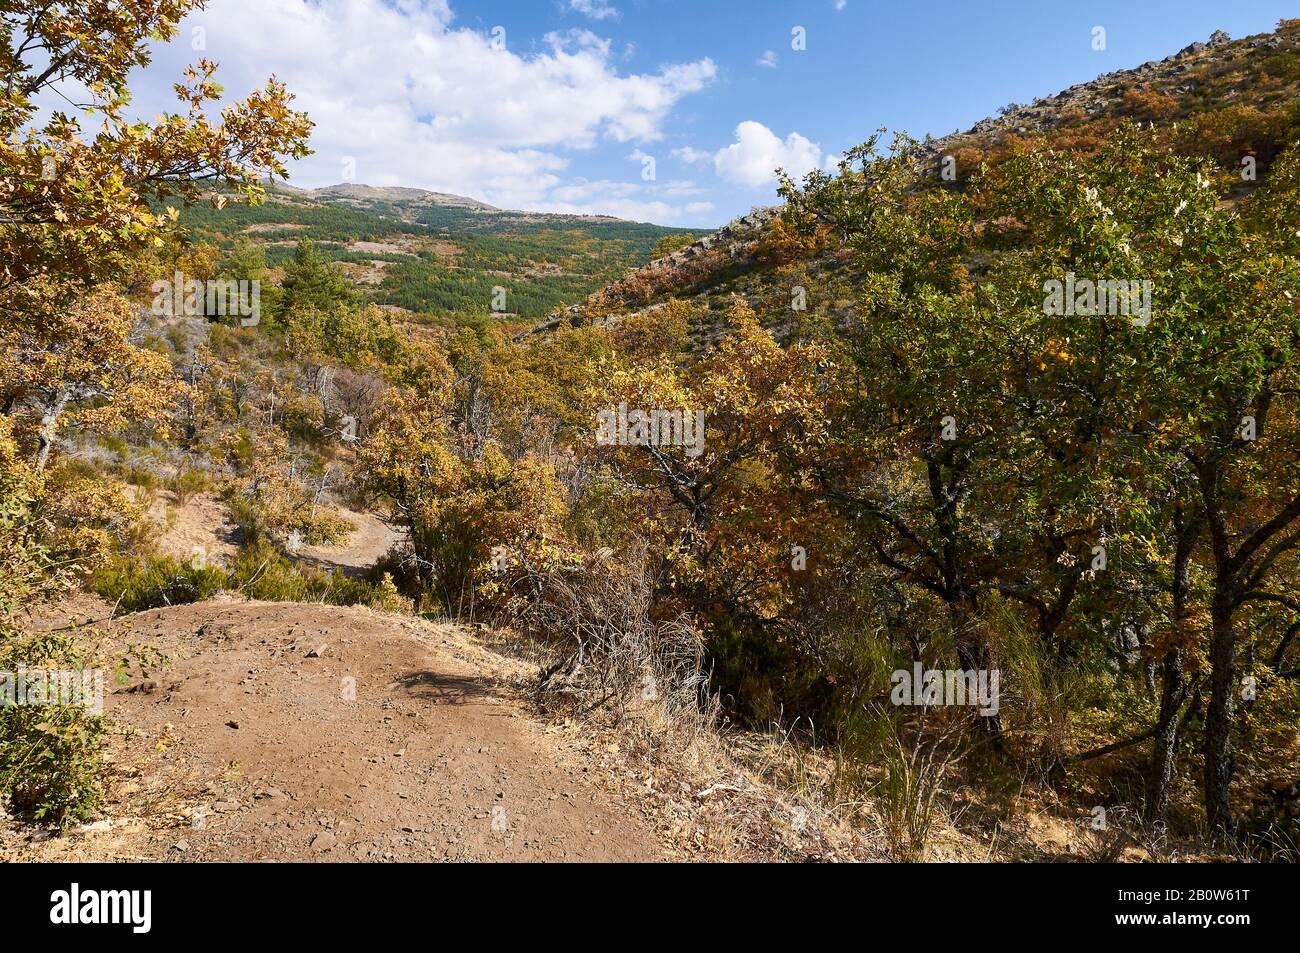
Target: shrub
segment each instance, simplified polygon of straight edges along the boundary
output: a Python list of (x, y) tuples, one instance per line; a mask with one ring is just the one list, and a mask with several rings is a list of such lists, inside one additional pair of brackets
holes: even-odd
[(119, 482), (58, 465), (47, 473), (42, 494), (32, 510), (33, 526), (40, 527), (44, 543), (50, 547), (54, 559), (76, 565), (80, 571), (87, 572), (101, 565), (124, 547), (137, 545), (155, 533), (158, 526), (146, 514), (146, 504)]
[[(254, 457), (237, 477), (225, 487), (223, 495), (229, 505), (231, 516), (240, 528), (245, 544), (252, 544), (268, 540), (282, 543), (295, 535), (300, 542), (315, 545), (342, 541), (357, 527), (321, 499), (323, 490), (337, 478), (337, 467), (328, 467), (314, 478), (310, 474), (311, 468), (290, 454), (287, 438), (281, 433), (273, 433), (255, 444)], [(225, 441), (232, 459), (242, 459), (245, 436)]]
[(376, 583), (351, 577), (339, 570), (329, 571), (295, 566), (285, 555), (270, 543), (262, 542), (244, 547), (231, 565), (229, 586), (252, 599), (271, 601), (315, 602), (336, 605), (365, 605), (380, 611), (411, 612), (411, 601), (401, 596), (391, 576), (385, 571)]
[(150, 469), (137, 466), (133, 466), (126, 472), (126, 481), (144, 492), (144, 495), (151, 497), (156, 491), (159, 485), (158, 476)]
[(264, 540), (244, 546), (230, 566), (230, 586), (250, 598), (268, 601), (308, 601), (311, 588), (308, 578), (294, 567), (287, 557), (270, 543)]
[(1152, 121), (1167, 120), (1178, 111), (1178, 101), (1173, 97), (1155, 90), (1147, 89), (1138, 90), (1131, 89), (1124, 92), (1122, 100), (1121, 113), (1141, 120)]
[[(31, 820), (65, 827), (88, 819), (102, 799), (102, 771), (101, 742), (104, 731), (103, 717), (78, 704), (8, 704), (0, 698), (0, 793), (17, 814)], [(83, 671), (91, 664), (74, 636), (55, 632), (24, 638), (0, 626), (0, 678), (9, 679), (20, 668)]]
[(119, 455), (125, 455), (129, 448), (127, 442), (123, 439), (112, 434), (98, 434), (95, 438), (100, 447)]
[(650, 256), (652, 260), (670, 255), (692, 244), (695, 240), (695, 236), (691, 233), (674, 233), (665, 235), (658, 240), (653, 248)]
[[(79, 566), (73, 549), (60, 548), (69, 539), (55, 539), (56, 551), (37, 532), (43, 521), (36, 517), (47, 487), (24, 463), (10, 435), (10, 421), (0, 416), (0, 673), (15, 673), (20, 666), (80, 669), (87, 664), (73, 635), (52, 633), (25, 639), (6, 621), (23, 609), (63, 592)], [(100, 798), (98, 781), (100, 720), (81, 707), (8, 705), (8, 684), (0, 705), (0, 794), (19, 815), (64, 826), (87, 817)]]
[(91, 578), (91, 587), (104, 598), (114, 602), (124, 611), (132, 612), (172, 605), (189, 603), (207, 599), (226, 588), (228, 581), (226, 572), (219, 567), (181, 561), (169, 556), (140, 559), (119, 557), (95, 572)]
[(876, 807), (891, 855), (897, 862), (924, 861), (934, 825), (940, 814), (939, 797), (950, 763), (942, 745), (921, 740), (910, 744), (895, 734), (879, 745), (878, 762), (884, 767), (876, 791)]
[(1285, 52), (1276, 54), (1265, 59), (1261, 65), (1261, 71), (1271, 76), (1276, 76), (1291, 82), (1300, 81), (1300, 53), (1292, 52)]
[(391, 575), (384, 572), (379, 582), (370, 587), (370, 592), (366, 604), (378, 611), (397, 613), (409, 613), (413, 611), (413, 604), (411, 600), (401, 595)]
[(212, 484), (207, 474), (203, 470), (189, 469), (182, 469), (168, 482), (168, 487), (173, 494), (177, 503), (183, 505), (192, 500), (194, 496), (211, 488)]
[(654, 612), (654, 577), (644, 552), (624, 560), (615, 561), (599, 555), (581, 562), (560, 560), (544, 568), (520, 565), (507, 572), (504, 588), (517, 595), (507, 606), (518, 628), (536, 640), (550, 657), (539, 675), (538, 694), (546, 701), (584, 711), (604, 710), (615, 722), (651, 702), (671, 720), (698, 715), (705, 706), (708, 680), (703, 639), (687, 614), (656, 616)]
[(774, 267), (800, 261), (810, 260), (829, 246), (829, 236), (825, 231), (811, 228), (809, 222), (797, 223), (786, 217), (776, 217), (766, 227), (756, 242), (755, 253), (759, 261), (766, 265)]
[(1242, 156), (1255, 155), (1263, 165), (1269, 163), (1282, 148), (1286, 122), (1285, 114), (1278, 112), (1264, 112), (1248, 106), (1230, 106), (1197, 114), (1187, 123), (1176, 127), (1175, 136), (1177, 149), (1185, 155), (1208, 155), (1227, 168), (1239, 169)]

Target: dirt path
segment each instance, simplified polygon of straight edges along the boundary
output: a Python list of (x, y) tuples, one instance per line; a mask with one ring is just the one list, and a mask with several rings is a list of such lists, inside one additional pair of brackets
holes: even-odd
[(300, 860), (648, 860), (666, 856), (646, 808), (615, 794), (613, 779), (563, 734), (530, 716), (511, 688), (524, 674), (519, 664), (488, 651), (459, 629), (357, 609), (221, 600), (130, 615), (114, 625), (118, 639), (154, 645), (172, 661), (146, 678), (138, 672), (108, 697), (106, 707), (118, 723), (134, 728), (115, 750), (118, 779), (106, 819), (72, 836), (24, 845), (23, 854), (43, 859)]
[[(149, 515), (163, 528), (155, 542), (159, 554), (186, 559), (200, 552), (211, 561), (224, 563), (233, 559), (238, 550), (238, 533), (225, 504), (210, 494), (198, 494), (183, 504), (177, 503), (172, 493), (163, 491), (153, 505)], [(379, 515), (340, 507), (338, 512), (357, 527), (344, 541), (334, 545), (302, 546), (292, 555), (296, 561), (326, 569), (340, 569), (352, 575), (370, 567), (405, 537), (386, 523)]]

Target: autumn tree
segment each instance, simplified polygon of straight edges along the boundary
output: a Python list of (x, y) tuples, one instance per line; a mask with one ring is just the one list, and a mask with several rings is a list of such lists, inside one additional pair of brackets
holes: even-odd
[[(337, 466), (315, 466), (290, 450), (288, 441), (281, 431), (268, 428), (258, 434), (257, 450), (252, 459), (229, 484), (226, 491), (236, 521), (240, 523), (246, 535), (245, 543), (253, 544), (264, 539), (291, 550), (299, 546), (339, 542), (347, 538), (356, 527), (327, 502), (326, 495), (342, 478), (342, 468)], [(228, 446), (234, 438), (227, 438)]]
[(131, 423), (160, 423), (166, 419), (182, 387), (171, 375), (171, 366), (164, 356), (132, 344), (130, 334), (136, 319), (135, 306), (117, 293), (103, 286), (65, 307), (50, 309), (33, 325), (0, 326), (0, 381), (4, 383), (6, 413), (29, 407), (34, 418), (37, 442), (35, 468), (44, 469), (61, 429), (71, 417), (86, 431), (110, 432)]
[(941, 189), (922, 190), (910, 142), (901, 139), (892, 153), (879, 155), (875, 138), (847, 154), (836, 177), (820, 171), (809, 174), (801, 188), (787, 180), (783, 188), (793, 220), (806, 229), (826, 229), (851, 251), (868, 276), (859, 291), (855, 316), (845, 335), (845, 362), (834, 386), (844, 397), (826, 452), (809, 461), (826, 500), (853, 517), (870, 553), (901, 581), (929, 593), (945, 605), (949, 636), (964, 669), (986, 670), (994, 664), (991, 640), (980, 614), (982, 600), (997, 577), (989, 530), (1007, 518), (1013, 503), (1003, 489), (1015, 481), (1015, 446), (1024, 438), (1006, 422), (1014, 418), (1004, 389), (999, 329), (991, 323), (989, 302), (979, 299), (965, 263), (975, 238), (974, 212), (957, 195)]
[(650, 256), (652, 260), (668, 256), (690, 245), (696, 240), (690, 232), (685, 233), (671, 233), (663, 236), (655, 243)]
[[(244, 200), (260, 200), (266, 174), (284, 175), (281, 156), (303, 157), (310, 121), (289, 108), (290, 94), (275, 80), (242, 102), (226, 107), (215, 123), (204, 109), (221, 96), (213, 64), (203, 61), (175, 87), (183, 110), (148, 124), (129, 119), (129, 71), (149, 64), (149, 42), (174, 38), (177, 22), (203, 0), (160, 0), (123, 6), (94, 0), (59, 4), (21, 0), (6, 7), (0, 25), (0, 60), (5, 78), (0, 100), (0, 334), (36, 362), (30, 371), (6, 362), (13, 381), (2, 383), (9, 393), (34, 397), (40, 418), (38, 460), (44, 464), (61, 416), (70, 403), (104, 396), (163, 368), (128, 344), (125, 304), (109, 304), (102, 319), (94, 313), (111, 300), (95, 286), (127, 277), (133, 261), (146, 250), (163, 245), (175, 216), (151, 210), (150, 202), (193, 201), (209, 190), (227, 187)], [(68, 83), (85, 90), (78, 115), (54, 112), (38, 126), (36, 96), (57, 92)], [(83, 134), (84, 115), (101, 123), (91, 136)], [(3, 412), (14, 413), (18, 403), (10, 397)]]
[[(149, 122), (133, 118), (128, 76), (150, 62), (150, 43), (171, 41), (183, 16), (204, 6), (203, 0), (142, 0), (126, 3), (103, 0), (13, 0), (0, 9), (0, 472), (0, 604), (6, 612), (38, 595), (31, 581), (35, 572), (56, 585), (93, 566), (96, 550), (121, 538), (129, 509), (117, 486), (49, 466), (52, 449), (69, 420), (103, 431), (160, 422), (180, 389), (165, 358), (133, 339), (136, 311), (118, 289), (140, 273), (142, 259), (170, 242), (178, 214), (167, 202), (190, 203), (215, 192), (213, 201), (261, 199), (266, 176), (285, 174), (282, 158), (305, 156), (310, 120), (291, 109), (289, 92), (275, 80), (212, 117), (209, 108), (223, 96), (211, 62), (199, 61), (177, 83), (178, 109)], [(0, 791), (36, 816), (62, 822), (85, 817), (95, 804), (97, 727), (78, 706), (10, 707), (0, 719)], [(75, 636), (22, 639), (5, 620), (0, 626), (0, 667), (90, 665)], [(42, 113), (39, 106), (72, 97), (72, 107)], [(14, 438), (33, 443), (30, 457)]]
[(930, 593), (948, 605), (954, 642), (963, 666), (987, 664), (994, 635), (980, 611), (994, 593), (1032, 610), (1040, 638), (1065, 665), (1080, 651), (1102, 652), (1121, 662), (1134, 646), (1108, 643), (1131, 622), (1148, 637), (1137, 645), (1159, 662), (1162, 681), (1157, 724), (1098, 754), (1153, 738), (1151, 815), (1163, 813), (1178, 728), (1196, 697), (1197, 620), (1206, 619), (1209, 674), (1203, 750), (1205, 806), (1211, 830), (1231, 834), (1230, 785), (1240, 642), (1254, 643), (1246, 608), (1255, 602), (1286, 606), (1285, 571), (1297, 543), (1300, 500), (1280, 475), (1294, 466), (1294, 382), (1296, 361), (1295, 174), (1290, 156), (1281, 157), (1268, 185), (1240, 207), (1221, 202), (1222, 184), (1204, 162), (1171, 156), (1147, 135), (1125, 126), (1097, 154), (1080, 158), (1028, 146), (962, 190), (939, 188), (907, 142), (882, 157), (873, 142), (849, 154), (838, 178), (814, 172), (800, 189), (785, 185), (794, 216), (829, 229), (851, 250), (864, 275), (845, 339), (844, 411), (831, 425), (830, 453), (813, 462), (828, 498), (860, 515), (869, 549), (901, 581)]
[(1294, 223), (1300, 219), (1300, 156), (1294, 146), (1277, 159), (1269, 182), (1241, 208), (1229, 208), (1205, 196), (1196, 218), (1169, 224), (1174, 250), (1160, 279), (1171, 285), (1171, 301), (1153, 339), (1157, 349), (1147, 359), (1153, 375), (1151, 399), (1160, 412), (1162, 439), (1184, 456), (1194, 474), (1204, 521), (1211, 579), (1209, 696), (1205, 711), (1204, 792), (1207, 823), (1211, 833), (1229, 835), (1236, 829), (1230, 801), (1236, 702), (1241, 692), (1239, 654), (1243, 636), (1240, 614), (1252, 602), (1291, 598), (1282, 569), (1300, 544), (1300, 490), (1295, 486), (1300, 440), (1296, 402), (1300, 389), (1300, 272)]
[(512, 460), (494, 440), (480, 440), (460, 429), (450, 409), (451, 391), (449, 386), (440, 393), (393, 389), (386, 396), (359, 451), (359, 464), (368, 488), (392, 507), (393, 520), (407, 531), (411, 546), (410, 560), (423, 589), (449, 608), (471, 605), (482, 584), (489, 582), (491, 573), (521, 563), (538, 567), (552, 557), (562, 540), (561, 524), (566, 511), (563, 492), (549, 463), (533, 453)]
[(592, 419), (582, 449), (621, 485), (648, 498), (646, 535), (663, 539), (673, 578), (680, 585), (698, 586), (733, 608), (766, 615), (775, 612), (791, 550), (813, 534), (799, 525), (803, 508), (781, 462), (822, 441), (828, 376), (827, 350), (816, 343), (782, 348), (743, 300), (734, 300), (727, 318), (728, 328), (713, 351), (679, 363), (671, 357), (626, 355), (595, 368), (586, 404)]
[[(204, 5), (203, 0), (153, 0), (125, 5), (91, 0), (52, 4), (38, 0), (16, 0), (3, 10), (0, 55), (4, 80), (0, 106), (0, 293), (7, 302), (31, 279), (59, 277), (82, 287), (119, 275), (132, 256), (156, 241), (167, 217), (151, 211), (147, 200), (196, 200), (207, 190), (228, 186), (241, 198), (255, 200), (263, 195), (266, 174), (285, 175), (281, 156), (303, 157), (310, 121), (290, 108), (291, 97), (283, 85), (273, 80), (242, 102), (226, 107), (215, 123), (204, 110), (221, 95), (213, 63), (200, 61), (175, 88), (183, 110), (151, 124), (134, 123), (129, 116), (128, 74), (150, 61), (149, 42), (174, 38), (179, 19)], [(85, 90), (78, 115), (55, 111), (36, 128), (37, 97), (69, 83)], [(88, 139), (81, 128), (87, 114), (103, 124)]]

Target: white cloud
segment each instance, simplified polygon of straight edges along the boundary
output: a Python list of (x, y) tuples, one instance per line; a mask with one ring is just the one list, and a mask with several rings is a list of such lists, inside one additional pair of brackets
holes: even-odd
[(678, 148), (672, 150), (671, 155), (688, 164), (694, 164), (704, 162), (711, 162), (713, 158), (713, 153), (687, 146)]
[(584, 51), (594, 52), (602, 58), (607, 60), (611, 41), (600, 37), (589, 30), (578, 28), (572, 28), (564, 32), (556, 31), (549, 32), (542, 37), (555, 53), (576, 53)]
[(604, 0), (570, 0), (569, 8), (593, 19), (602, 20), (612, 17), (618, 17), (620, 11)]
[(703, 194), (705, 190), (689, 180), (672, 180), (660, 186), (660, 191), (664, 196), (673, 197), (685, 197)]
[(735, 184), (750, 187), (762, 186), (775, 179), (774, 170), (779, 166), (792, 176), (799, 177), (820, 166), (822, 162), (820, 147), (796, 132), (792, 132), (783, 140), (763, 124), (749, 119), (736, 127), (736, 142), (718, 151), (713, 159), (716, 172), (722, 178)]
[(835, 0), (835, 9), (837, 12), (845, 9), (848, 0)]
[(535, 204), (535, 210), (540, 211), (572, 214), (605, 214), (636, 221), (651, 221), (662, 224), (695, 224), (714, 209), (713, 204), (705, 201), (689, 202), (682, 206), (668, 200), (682, 198), (701, 192), (692, 183), (676, 181), (662, 186), (651, 183), (577, 179), (551, 190), (547, 199)]
[(775, 69), (777, 65), (777, 60), (776, 53), (771, 50), (766, 50), (762, 56), (756, 61), (757, 65)]
[[(220, 64), (219, 79), (233, 96), (243, 96), (273, 73), (285, 83), (317, 124), (310, 143), (316, 154), (291, 166), (294, 185), (328, 185), (340, 181), (345, 157), (354, 159), (356, 181), (376, 185), (404, 185), (462, 194), (507, 207), (542, 208), (561, 185), (573, 151), (590, 149), (602, 141), (645, 143), (660, 139), (665, 122), (681, 99), (710, 85), (718, 70), (709, 58), (661, 66), (655, 72), (619, 74), (609, 42), (584, 29), (549, 34), (542, 52), (524, 52), (527, 40), (505, 33), (505, 49), (493, 49), (493, 27), (455, 28), (447, 0), (224, 0), (186, 18), (176, 42), (155, 52), (154, 64), (135, 85), (138, 110), (145, 119), (176, 106), (170, 89), (184, 65), (204, 55)], [(196, 53), (188, 40), (195, 25), (205, 29), (207, 50)], [(592, 210), (619, 214), (613, 206), (599, 206), (607, 192), (591, 196)], [(609, 6), (593, 0), (592, 11)]]

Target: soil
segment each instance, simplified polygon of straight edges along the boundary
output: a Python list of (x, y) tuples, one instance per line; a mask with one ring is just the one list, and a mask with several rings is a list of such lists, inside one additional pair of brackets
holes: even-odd
[[(226, 505), (209, 494), (198, 494), (183, 504), (176, 503), (171, 493), (163, 493), (148, 514), (165, 528), (154, 543), (159, 554), (187, 558), (201, 551), (210, 562), (225, 563), (235, 556), (238, 550), (238, 529), (231, 520)], [(325, 569), (340, 569), (350, 574), (357, 574), (372, 566), (393, 547), (403, 540), (403, 534), (389, 525), (378, 515), (339, 507), (338, 512), (357, 527), (347, 539), (337, 544), (316, 546), (303, 545), (291, 555), (296, 560)]]
[(282, 860), (365, 861), (378, 860), (641, 861), (670, 857), (670, 848), (657, 836), (649, 805), (620, 793), (615, 770), (593, 759), (585, 746), (530, 714), (517, 692), (528, 667), (479, 646), (466, 629), (355, 608), (220, 599), (130, 615), (107, 625), (114, 645), (149, 644), (168, 660), (146, 673), (137, 667), (108, 695), (105, 708), (121, 731), (113, 746), (114, 778), (106, 818), (58, 838), (0, 824), (0, 859), (231, 861)]

